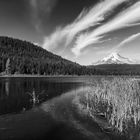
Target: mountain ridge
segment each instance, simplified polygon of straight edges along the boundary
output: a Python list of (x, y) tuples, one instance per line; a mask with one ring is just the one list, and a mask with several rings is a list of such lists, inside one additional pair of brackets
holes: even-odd
[(135, 64), (137, 63), (132, 60), (128, 58), (122, 56), (118, 53), (114, 52), (112, 53), (100, 60), (95, 63), (93, 63), (93, 65), (97, 65), (110, 64)]

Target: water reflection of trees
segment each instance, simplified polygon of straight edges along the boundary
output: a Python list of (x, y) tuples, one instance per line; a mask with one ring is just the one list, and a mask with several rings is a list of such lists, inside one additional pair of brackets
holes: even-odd
[(5, 79), (7, 80), (2, 80), (0, 83), (0, 114), (5, 114), (13, 112), (14, 113), (22, 111), (23, 109), (27, 109), (31, 108), (31, 105), (28, 100), (28, 96), (25, 95), (25, 90), (23, 85), (24, 85), (23, 83), (25, 82), (16, 80), (16, 82), (11, 79)]
[(46, 80), (46, 78), (23, 78), (4, 78), (0, 80), (0, 114), (3, 114), (16, 112), (20, 112), (23, 110), (27, 110), (32, 108), (33, 106), (33, 102), (29, 101), (31, 100), (31, 96), (28, 95), (27, 92), (33, 93), (33, 89), (35, 93), (39, 100), (39, 104), (35, 104), (38, 105), (52, 98), (60, 95), (76, 87), (80, 86), (80, 83), (61, 82), (59, 78), (56, 80)]
[(10, 83), (8, 78), (5, 83), (5, 92), (8, 97), (9, 95), (9, 93)]
[(8, 97), (9, 95), (10, 87), (10, 83), (9, 79), (6, 79), (5, 82), (0, 82), (0, 100)]

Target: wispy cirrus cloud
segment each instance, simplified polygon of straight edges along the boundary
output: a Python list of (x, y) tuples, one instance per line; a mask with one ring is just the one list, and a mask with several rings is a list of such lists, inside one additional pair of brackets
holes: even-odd
[(82, 31), (83, 31), (91, 27), (92, 27), (102, 24), (100, 23), (106, 19), (106, 18), (112, 14), (112, 12), (114, 9), (115, 8), (121, 4), (128, 1), (129, 0), (120, 0), (114, 1), (116, 0), (109, 1), (111, 0), (107, 0), (103, 1), (99, 3), (95, 6), (89, 10), (83, 10), (79, 16), (74, 23), (69, 26), (69, 33), (67, 42), (70, 42), (75, 36), (76, 35)]
[[(102, 43), (105, 41), (110, 40), (110, 38), (105, 38), (108, 34), (114, 31), (128, 27), (134, 26), (138, 26), (140, 25), (139, 20), (140, 22), (140, 1), (138, 0), (103, 0), (105, 1), (101, 1), (96, 5), (88, 10), (83, 10), (81, 13), (74, 22), (64, 27), (58, 27), (51, 35), (44, 38), (43, 47), (44, 48), (52, 51), (60, 47), (61, 47), (62, 51), (68, 47), (70, 46), (73, 53), (77, 57), (81, 55), (82, 50), (86, 48), (91, 45), (96, 44)], [(121, 4), (128, 5), (121, 8), (121, 11), (116, 12), (117, 7), (123, 5)], [(72, 48), (70, 43), (74, 43)]]
[[(63, 42), (63, 48), (67, 47), (75, 38), (76, 40), (77, 35), (79, 35), (80, 34), (82, 35), (80, 36), (85, 36), (82, 34), (81, 33), (84, 31), (90, 28), (90, 27), (94, 27), (100, 25), (106, 18), (112, 14), (112, 12), (116, 7), (125, 2), (127, 2), (130, 0), (104, 0), (106, 1), (101, 1), (96, 5), (88, 10), (83, 10), (74, 22), (62, 28), (63, 27), (56, 28), (58, 29), (51, 34), (51, 35), (44, 38), (43, 48), (51, 50), (57, 48), (55, 47), (59, 47), (59, 43), (62, 42)], [(76, 50), (78, 50), (78, 47), (74, 47), (76, 48), (72, 50), (76, 55)], [(100, 38), (99, 36), (98, 38)]]
[(137, 39), (138, 38), (140, 38), (140, 33), (135, 33), (137, 34), (134, 34), (130, 36), (125, 39), (117, 46), (112, 49), (111, 52), (119, 52), (122, 47), (131, 42)]
[(58, 27), (51, 35), (44, 38), (44, 41), (42, 47), (43, 45), (43, 48), (48, 50), (51, 51), (55, 50), (58, 46), (61, 46), (62, 48), (62, 44), (63, 46), (66, 42), (67, 30), (64, 30), (60, 27)]
[(31, 14), (32, 22), (34, 25), (36, 29), (36, 30), (40, 32), (43, 20), (44, 20), (44, 17), (47, 18), (49, 17), (51, 13), (57, 2), (57, 0), (29, 0), (29, 1), (31, 8)]
[(129, 36), (122, 41), (116, 46), (110, 49), (106, 50), (98, 50), (100, 51), (96, 53), (99, 54), (107, 54), (105, 55), (112, 53), (116, 53), (114, 52), (119, 53), (120, 52), (122, 48), (129, 44), (130, 42), (134, 41), (139, 38), (140, 38), (140, 33), (135, 33), (137, 34), (131, 34), (133, 35)]
[(140, 2), (138, 1), (133, 5), (126, 9), (121, 12), (121, 13), (114, 17), (115, 18), (106, 23), (94, 30), (85, 34), (80, 34), (77, 39), (75, 47), (72, 49), (75, 54), (78, 55), (79, 55), (81, 50), (92, 44), (99, 43), (105, 36), (107, 34), (110, 32), (120, 29), (130, 26), (135, 26), (135, 22), (138, 22), (140, 19), (140, 15), (137, 13), (140, 13)]

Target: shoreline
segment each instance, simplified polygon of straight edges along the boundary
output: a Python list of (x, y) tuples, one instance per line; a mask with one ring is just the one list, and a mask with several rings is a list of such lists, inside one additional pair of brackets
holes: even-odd
[[(39, 77), (37, 78), (42, 77), (42, 78), (45, 77), (86, 77), (91, 75), (78, 75), (80, 76), (76, 75), (32, 75), (24, 74), (20, 74), (18, 75), (0, 75), (0, 77), (24, 77), (22, 78), (27, 77)], [(93, 76), (94, 76), (94, 75), (93, 74)]]
[(48, 78), (55, 77), (53, 78), (58, 77), (130, 77), (139, 78), (140, 76), (140, 75), (131, 75), (133, 76), (129, 75), (32, 75), (24, 74), (20, 74), (16, 75), (18, 74), (15, 74), (11, 75), (0, 75), (0, 78), (29, 78), (27, 77), (32, 78)]

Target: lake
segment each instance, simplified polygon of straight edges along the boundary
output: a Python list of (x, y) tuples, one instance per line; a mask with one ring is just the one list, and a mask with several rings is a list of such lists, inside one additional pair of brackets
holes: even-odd
[[(93, 80), (100, 81), (102, 77), (49, 77), (19, 78), (9, 78), (0, 78), (0, 140), (14, 140), (25, 139), (36, 140), (40, 139), (55, 140), (57, 139), (62, 140), (118, 140), (116, 139), (123, 140), (128, 139), (128, 137), (115, 133), (111, 130), (108, 129), (108, 125), (104, 118), (102, 119), (93, 118), (91, 113), (87, 112), (87, 107), (89, 111), (90, 109), (85, 101), (86, 100), (81, 100), (81, 96), (85, 96), (87, 93), (92, 91), (95, 83), (92, 82)], [(37, 98), (37, 102), (33, 102), (32, 96), (33, 92)], [(102, 126), (105, 128), (103, 130)]]
[(60, 95), (74, 89), (76, 90), (79, 87), (84, 85), (85, 78), (74, 78), (58, 77), (60, 78), (55, 77), (51, 78), (50, 77), (48, 78), (1, 78), (0, 81), (0, 114), (15, 113), (17, 113), (23, 110), (27, 110), (31, 108), (33, 104), (30, 101), (31, 97), (30, 95), (34, 90), (37, 95), (40, 94), (40, 101), (43, 102), (51, 99), (52, 98)]

